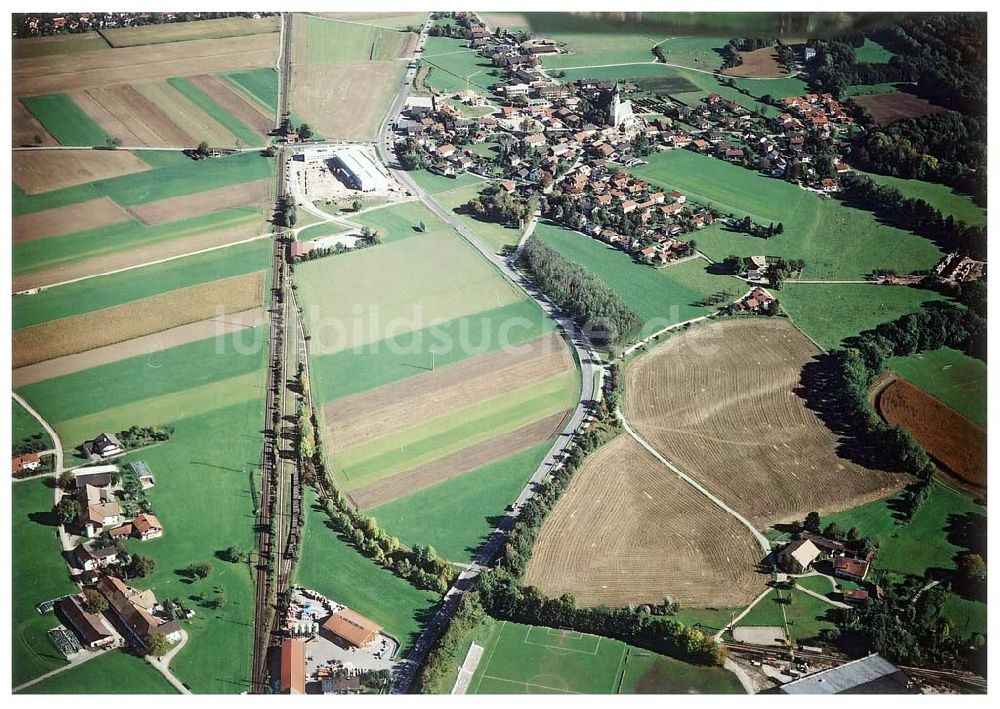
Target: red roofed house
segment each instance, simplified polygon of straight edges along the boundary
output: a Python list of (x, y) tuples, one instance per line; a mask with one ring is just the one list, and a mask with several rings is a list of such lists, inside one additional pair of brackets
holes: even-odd
[(12, 459), (12, 472), (15, 474), (27, 471), (36, 470), (40, 465), (40, 457), (34, 453), (27, 453)]
[(163, 535), (163, 529), (157, 518), (151, 514), (141, 514), (134, 518), (132, 523), (135, 535), (142, 541), (158, 538)]
[(865, 560), (846, 557), (839, 557), (834, 560), (834, 575), (846, 579), (859, 582), (864, 581), (869, 570), (869, 563)]
[(280, 654), (280, 670), (279, 693), (298, 695), (305, 694), (306, 672), (306, 663), (305, 642), (300, 638), (287, 638), (282, 642)]

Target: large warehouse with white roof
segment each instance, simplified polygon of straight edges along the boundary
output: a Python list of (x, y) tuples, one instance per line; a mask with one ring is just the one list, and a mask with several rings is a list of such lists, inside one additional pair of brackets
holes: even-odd
[(341, 175), (350, 186), (363, 192), (388, 192), (389, 184), (387, 176), (366, 151), (354, 146), (349, 146), (336, 151), (333, 156), (333, 160)]

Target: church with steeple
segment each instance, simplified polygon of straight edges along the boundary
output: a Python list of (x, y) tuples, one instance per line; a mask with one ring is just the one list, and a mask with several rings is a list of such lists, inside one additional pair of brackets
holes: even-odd
[(608, 123), (615, 128), (627, 133), (634, 132), (638, 122), (633, 112), (631, 101), (627, 100), (621, 101), (621, 86), (616, 82), (609, 107)]

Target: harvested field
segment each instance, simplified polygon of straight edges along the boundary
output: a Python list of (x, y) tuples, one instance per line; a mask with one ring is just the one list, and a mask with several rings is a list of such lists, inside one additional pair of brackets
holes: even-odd
[(291, 80), (291, 98), (293, 110), (323, 135), (345, 140), (366, 139), (374, 137), (392, 96), (405, 64), (395, 61), (384, 61), (347, 65), (293, 65)]
[(82, 353), (68, 355), (14, 369), (12, 375), (12, 384), (15, 389), (41, 381), (85, 370), (137, 356), (146, 355), (183, 344), (259, 326), (264, 322), (263, 309), (256, 308), (231, 315), (223, 315), (135, 338), (115, 344), (97, 348)]
[(97, 199), (75, 204), (14, 217), (13, 222), (13, 243), (18, 244), (58, 235), (92, 229), (126, 221), (130, 218), (129, 214), (109, 197), (102, 197)]
[(190, 78), (191, 83), (213, 99), (217, 104), (251, 129), (263, 136), (267, 136), (268, 132), (274, 127), (274, 115), (266, 110), (262, 105), (254, 101), (238, 90), (229, 82), (217, 76), (205, 75)]
[(837, 455), (838, 439), (798, 394), (803, 366), (820, 351), (787, 320), (725, 320), (675, 336), (629, 366), (626, 379), (626, 415), (638, 433), (662, 455), (761, 528), (786, 520), (801, 519), (810, 511), (833, 512), (886, 496), (906, 485), (907, 477), (865, 468)]
[(183, 126), (183, 131), (188, 135), (199, 139), (193, 143), (178, 143), (178, 147), (192, 146), (203, 140), (213, 146), (232, 146), (236, 140), (235, 135), (189, 98), (165, 81), (149, 82), (133, 85), (137, 92), (163, 112), (171, 121), (179, 126)]
[(879, 411), (890, 425), (899, 426), (909, 431), (932, 458), (965, 482), (985, 488), (987, 481), (987, 437), (985, 429), (979, 427), (939, 400), (913, 385), (905, 379), (894, 379), (877, 396)]
[(200, 141), (172, 119), (169, 113), (139, 90), (138, 86), (129, 84), (88, 89), (87, 93), (102, 107), (123, 125), (126, 131), (137, 137), (139, 144), (154, 147), (193, 147)]
[(132, 153), (121, 151), (81, 150), (38, 151), (19, 151), (13, 153), (12, 176), (15, 183), (28, 194), (37, 194), (108, 178), (149, 170), (150, 166)]
[(234, 17), (123, 28), (103, 29), (102, 34), (111, 46), (117, 48), (206, 39), (216, 39), (279, 32), (279, 19), (274, 16), (256, 19), (240, 17)]
[(17, 368), (56, 358), (88, 351), (225, 314), (238, 313), (260, 306), (263, 301), (264, 272), (260, 271), (176, 290), (105, 309), (45, 323), (14, 331), (12, 346), (12, 367)]
[(153, 133), (146, 131), (144, 140), (138, 136), (143, 132), (135, 124), (132, 114), (132, 109), (112, 92), (95, 87), (90, 89), (67, 92), (75, 104), (108, 135), (118, 139), (126, 146), (169, 147), (167, 143)]
[(883, 125), (906, 118), (942, 112), (946, 109), (916, 95), (905, 92), (894, 91), (892, 92), (850, 97), (853, 101), (867, 109), (877, 123)]
[(327, 424), (331, 449), (336, 452), (409, 428), (442, 413), (454, 410), (475, 401), (482, 401), (519, 387), (538, 382), (573, 369), (574, 363), (572, 356), (558, 335), (552, 334), (518, 346), (519, 353), (502, 351), (464, 360), (431, 373), (411, 378), (365, 393), (330, 402), (324, 407), (324, 420)]
[(534, 585), (550, 598), (572, 592), (580, 606), (661, 603), (667, 595), (685, 606), (743, 607), (764, 589), (766, 577), (754, 571), (762, 553), (750, 531), (661, 464), (629, 435), (622, 435), (595, 452), (574, 476), (570, 485), (543, 524), (525, 576), (525, 585)]
[(21, 101), (15, 99), (12, 103), (12, 128), (13, 132), (12, 141), (13, 146), (45, 146), (58, 145), (57, 141), (52, 137), (42, 125), (27, 109)]
[(278, 43), (272, 33), (251, 36), (204, 40), (117, 49), (113, 51), (39, 56), (18, 60), (13, 66), (13, 92), (15, 97), (66, 92), (84, 88), (198, 75), (273, 66), (277, 56)]
[(765, 47), (760, 49), (748, 52), (740, 52), (743, 63), (738, 66), (725, 69), (720, 73), (724, 75), (736, 77), (767, 78), (784, 78), (788, 73), (783, 65), (778, 62), (777, 53), (773, 47)]
[(105, 40), (96, 33), (84, 33), (20, 38), (16, 38), (13, 42), (13, 56), (15, 61), (33, 57), (57, 54), (77, 54), (93, 51), (107, 51), (111, 48)]
[(202, 192), (145, 203), (132, 207), (129, 211), (142, 222), (149, 225), (161, 224), (181, 219), (186, 219), (236, 207), (249, 206), (265, 212), (271, 196), (271, 179), (263, 179), (252, 182), (240, 183)]
[(265, 230), (262, 220), (231, 226), (188, 237), (179, 238), (136, 248), (118, 251), (111, 254), (69, 262), (65, 265), (16, 275), (12, 283), (13, 292), (20, 292), (34, 288), (44, 287), (84, 277), (104, 274), (121, 269), (196, 252), (202, 250), (234, 243), (258, 236)]
[(568, 411), (561, 411), (481, 443), (467, 447), (424, 465), (394, 476), (384, 479), (350, 492), (350, 496), (361, 509), (369, 509), (399, 499), (477, 468), (547, 441), (561, 429)]

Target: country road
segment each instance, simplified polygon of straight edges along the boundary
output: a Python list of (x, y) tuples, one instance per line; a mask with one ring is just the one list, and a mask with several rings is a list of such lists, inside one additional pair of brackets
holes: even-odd
[(57, 477), (64, 469), (63, 447), (58, 435), (48, 422), (29, 404), (16, 392), (12, 392), (12, 397), (29, 413), (39, 422), (52, 439), (55, 457), (55, 462), (54, 473)]
[[(393, 688), (394, 693), (407, 693), (412, 689), (416, 674), (434, 643), (447, 626), (465, 592), (472, 587), (474, 580), (496, 555), (508, 532), (516, 522), (523, 504), (535, 494), (536, 486), (547, 478), (560, 460), (573, 435), (585, 421), (591, 408), (600, 399), (603, 367), (589, 338), (573, 321), (569, 319), (504, 258), (498, 255), (465, 226), (457, 217), (416, 184), (407, 172), (398, 168), (392, 146), (392, 126), (403, 107), (416, 71), (410, 69), (381, 125), (376, 146), (380, 158), (395, 178), (423, 203), (432, 213), (450, 226), (505, 276), (538, 304), (548, 316), (560, 326), (580, 363), (582, 382), (580, 400), (556, 441), (469, 567), (459, 575), (432, 621), (425, 627), (407, 658), (398, 666)], [(422, 45), (430, 24), (429, 19), (423, 29), (418, 48)]]

